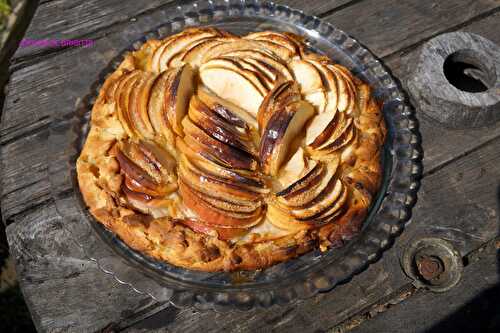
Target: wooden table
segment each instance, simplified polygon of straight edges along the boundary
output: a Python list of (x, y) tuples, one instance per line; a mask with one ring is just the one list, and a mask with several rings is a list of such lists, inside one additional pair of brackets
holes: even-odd
[[(102, 329), (136, 331), (159, 329), (182, 332), (218, 331), (257, 332), (263, 331), (322, 332), (335, 328), (340, 331), (358, 326), (359, 331), (422, 331), (436, 326), (440, 322), (482, 293), (493, 295), (499, 283), (495, 255), (499, 248), (500, 180), (500, 123), (479, 129), (454, 130), (446, 128), (423, 116), (416, 105), (424, 151), (424, 176), (418, 202), (405, 231), (379, 261), (347, 283), (319, 296), (283, 307), (228, 314), (174, 308), (137, 293), (105, 274), (67, 237), (51, 197), (47, 162), (49, 129), (56, 115), (70, 114), (105, 65), (131, 42), (171, 16), (179, 2), (164, 0), (138, 1), (108, 0), (41, 0), (25, 38), (36, 39), (90, 38), (96, 41), (93, 48), (63, 48), (35, 47), (18, 49), (12, 60), (10, 81), (7, 91), (0, 132), (2, 174), (1, 205), (11, 251), (16, 260), (19, 281), (37, 328), (41, 331), (93, 331)], [(500, 0), (458, 0), (436, 1), (398, 0), (294, 0), (278, 1), (316, 15), (354, 36), (381, 58), (403, 84), (408, 77), (406, 62), (427, 39), (444, 32), (457, 31), (475, 32), (500, 45)], [(401, 270), (400, 259), (404, 250), (414, 239), (423, 236), (441, 237), (453, 243), (465, 260), (466, 265), (462, 282), (447, 293), (437, 294), (413, 288), (412, 282)], [(468, 323), (467, 311), (456, 320)]]

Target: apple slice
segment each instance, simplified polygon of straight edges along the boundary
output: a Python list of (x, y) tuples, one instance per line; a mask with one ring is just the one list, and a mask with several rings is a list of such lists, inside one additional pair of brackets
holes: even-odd
[(236, 203), (249, 205), (253, 203), (259, 205), (262, 201), (262, 196), (260, 193), (250, 190), (232, 182), (226, 182), (216, 178), (210, 177), (210, 175), (204, 174), (193, 166), (185, 156), (180, 157), (178, 169), (179, 177), (183, 179), (189, 186), (205, 194), (219, 197), (231, 202)]
[(203, 199), (206, 203), (211, 205), (215, 208), (232, 213), (240, 214), (243, 216), (250, 215), (260, 208), (261, 204), (257, 205), (252, 204), (248, 205), (247, 204), (235, 203), (227, 200), (222, 197), (224, 196), (216, 196), (208, 195), (205, 193), (197, 191), (193, 188), (189, 188), (193, 193)]
[(312, 120), (308, 126), (306, 130), (306, 137), (305, 141), (306, 145), (316, 148), (323, 144), (327, 140), (338, 125), (339, 118), (344, 117), (338, 114), (337, 110), (329, 110), (329, 111), (316, 115)]
[(203, 87), (199, 87), (197, 93), (197, 94), (201, 101), (205, 104), (212, 110), (229, 123), (239, 128), (247, 130), (251, 128), (256, 131), (258, 125), (254, 117), (249, 114), (248, 112), (234, 104), (226, 100), (224, 100), (212, 93), (207, 89)]
[(318, 71), (319, 72), (325, 87), (327, 103), (326, 110), (333, 111), (337, 110), (338, 106), (338, 87), (337, 78), (335, 74), (327, 67), (328, 64), (332, 64), (330, 60), (322, 61), (308, 59), (308, 62), (315, 66)]
[[(325, 165), (322, 163), (315, 163), (315, 165), (302, 175), (299, 175), (296, 180), (276, 191), (276, 196), (279, 198), (285, 198), (293, 195), (294, 193), (303, 189), (307, 190), (313, 184), (317, 182), (322, 179), (326, 171)], [(285, 204), (287, 202), (283, 201)]]
[(217, 208), (206, 201), (181, 180), (179, 182), (179, 192), (182, 198), (184, 205), (196, 214), (200, 218), (210, 225), (231, 227), (236, 228), (248, 228), (259, 223), (259, 222), (263, 216), (263, 211), (261, 206), (253, 212), (249, 213), (240, 213), (232, 212)]
[(257, 116), (257, 120), (259, 127), (260, 132), (262, 133), (266, 126), (270, 118), (277, 112), (287, 107), (287, 105), (298, 102), (301, 98), (298, 86), (295, 82), (291, 81), (283, 81), (276, 84), (275, 86), (270, 92), (264, 99), (259, 109)]
[(237, 40), (231, 39), (226, 43), (221, 44), (212, 46), (210, 49), (206, 50), (201, 62), (203, 64), (207, 62), (212, 59), (217, 58), (224, 55), (234, 51), (245, 50), (252, 50), (264, 52), (268, 53), (271, 51), (265, 47), (261, 44), (255, 41), (239, 38)]
[(168, 89), (167, 84), (171, 79), (170, 78), (174, 70), (172, 70), (163, 72), (158, 76), (153, 84), (148, 104), (148, 114), (153, 128), (155, 132), (163, 136), (169, 142), (172, 140), (173, 134), (170, 124), (166, 116), (165, 103), (164, 103)]
[(153, 63), (152, 71), (161, 72), (167, 69), (169, 62), (174, 55), (179, 52), (183, 50), (188, 46), (198, 40), (204, 39), (217, 36), (217, 32), (209, 30), (202, 30), (191, 33), (186, 33), (182, 34), (177, 37), (172, 39), (165, 45), (156, 50), (154, 54), (159, 53), (159, 56), (156, 56), (157, 61)]
[(328, 92), (327, 92), (323, 90), (319, 90), (319, 91), (307, 93), (304, 97), (304, 99), (310, 103), (316, 108), (317, 112), (317, 113), (321, 113), (325, 112), (328, 102)]
[(305, 101), (299, 101), (288, 105), (285, 109), (277, 110), (267, 123), (263, 133), (260, 145), (259, 154), (262, 169), (264, 173), (272, 176), (276, 176), (283, 161), (286, 157), (291, 143), (301, 132), (304, 125), (314, 113), (314, 109), (311, 104)]
[(257, 161), (249, 154), (243, 151), (225, 143), (215, 139), (202, 129), (197, 126), (187, 117), (185, 117), (182, 122), (186, 134), (185, 141), (189, 146), (189, 142), (195, 141), (206, 147), (207, 152), (213, 155), (218, 159), (222, 161), (230, 167), (238, 169), (256, 170), (257, 166)]
[(226, 54), (223, 54), (223, 56), (231, 56), (241, 58), (247, 60), (251, 59), (265, 66), (269, 73), (275, 74), (276, 76), (274, 80), (281, 78), (285, 80), (293, 80), (293, 77), (290, 71), (284, 63), (279, 58), (272, 54), (268, 52), (259, 51), (253, 50), (238, 50), (236, 51), (232, 51)]
[(237, 58), (221, 57), (212, 59), (201, 66), (200, 71), (203, 71), (212, 68), (223, 68), (237, 73), (244, 77), (254, 85), (258, 90), (262, 96), (265, 96), (268, 92), (269, 89), (264, 85), (262, 75), (256, 71), (254, 67), (251, 66), (250, 68), (246, 67)]
[(271, 224), (281, 229), (297, 232), (297, 231), (306, 230), (312, 228), (312, 226), (297, 220), (277, 207), (272, 204), (268, 204), (267, 213), (266, 217)]
[(295, 59), (297, 60), (292, 60), (289, 64), (289, 68), (290, 68), (294, 76), (300, 87), (301, 93), (305, 95), (311, 92), (314, 92), (320, 90), (324, 90), (322, 79), (318, 71), (315, 66), (308, 62), (300, 59)]
[(121, 170), (125, 175), (131, 179), (135, 180), (139, 185), (144, 187), (154, 192), (159, 186), (153, 177), (152, 177), (145, 171), (135, 163), (120, 150), (118, 150), (116, 157), (119, 164)]
[(355, 87), (352, 81), (351, 77), (347, 76), (343, 71), (338, 69), (337, 65), (327, 65), (328, 69), (335, 75), (338, 89), (338, 107), (339, 111), (344, 112), (348, 114), (352, 113), (355, 106)]
[(348, 197), (348, 192), (347, 187), (343, 186), (340, 193), (337, 198), (328, 208), (323, 210), (319, 213), (305, 219), (298, 218), (298, 220), (306, 220), (310, 223), (313, 223), (317, 225), (321, 225), (330, 222), (333, 217), (338, 217), (338, 215), (341, 211), (347, 201)]
[(341, 148), (345, 146), (351, 142), (355, 136), (355, 128), (353, 122), (350, 122), (350, 123), (344, 131), (334, 140), (324, 148), (322, 150), (329, 151), (327, 152), (332, 153)]
[(178, 138), (177, 143), (178, 148), (187, 158), (188, 164), (190, 165), (200, 173), (205, 174), (210, 177), (226, 182), (231, 182), (235, 184), (239, 184), (243, 187), (251, 191), (262, 193), (268, 193), (269, 191), (265, 182), (261, 179), (259, 174), (255, 172), (246, 170), (235, 170), (225, 167), (219, 163), (209, 160), (184, 143), (182, 139)]
[(293, 36), (281, 33), (270, 31), (264, 31), (262, 32), (256, 32), (248, 34), (244, 38), (263, 41), (268, 41), (285, 47), (289, 49), (292, 54), (293, 55), (297, 54), (303, 46), (302, 42), (298, 41), (302, 38), (296, 35)]
[(171, 154), (167, 151), (154, 142), (150, 141), (140, 141), (137, 143), (137, 147), (150, 163), (165, 177), (170, 178), (173, 174), (175, 170), (177, 162)]
[(295, 218), (303, 221), (315, 218), (321, 216), (325, 212), (331, 208), (341, 196), (344, 187), (341, 180), (337, 179), (332, 179), (328, 185), (318, 197), (313, 200), (312, 205), (305, 208), (298, 208), (290, 210), (290, 214)]
[(155, 79), (155, 75), (149, 73), (143, 72), (141, 77), (134, 86), (131, 91), (129, 100), (128, 111), (128, 115), (132, 123), (133, 127), (135, 127), (136, 131), (141, 137), (152, 138), (154, 135), (154, 131), (151, 124), (147, 110), (147, 106), (151, 88)]
[(231, 43), (232, 41), (239, 40), (239, 38), (212, 38), (203, 42), (190, 49), (183, 55), (182, 60), (184, 63), (188, 63), (195, 67), (200, 67), (203, 63), (203, 59), (208, 50), (216, 47), (226, 43)]
[(299, 147), (296, 152), (292, 156), (285, 166), (282, 167), (280, 171), (276, 180), (279, 185), (277, 189), (274, 189), (278, 192), (282, 191), (290, 186), (299, 180), (307, 175), (310, 171), (316, 167), (318, 161), (310, 160), (304, 155), (304, 151), (302, 147)]
[(186, 226), (195, 232), (204, 234), (216, 237), (222, 240), (229, 240), (235, 238), (242, 237), (249, 232), (249, 228), (235, 228), (219, 227), (215, 227), (204, 222), (198, 219), (189, 218), (187, 219), (175, 220)]
[(189, 64), (187, 64), (173, 71), (166, 83), (166, 87), (167, 91), (165, 95), (164, 105), (166, 116), (172, 128), (177, 135), (183, 135), (181, 122), (187, 112), (190, 99), (194, 90), (194, 72), (192, 68)]
[(274, 80), (275, 74), (269, 74), (269, 70), (264, 67), (253, 59), (251, 58), (246, 59), (242, 59), (234, 57), (235, 60), (244, 68), (254, 73), (259, 80), (266, 88), (266, 93), (273, 88), (274, 84)]
[(219, 36), (211, 36), (209, 37), (197, 39), (191, 43), (187, 45), (181, 50), (171, 57), (167, 65), (169, 68), (172, 67), (177, 67), (185, 63), (184, 60), (186, 56), (186, 54), (192, 50), (194, 48), (201, 44), (207, 43), (207, 42), (216, 40)]
[(250, 137), (244, 130), (240, 132), (236, 127), (227, 122), (216, 113), (208, 108), (196, 95), (191, 98), (188, 115), (192, 122), (199, 127), (204, 129), (204, 131), (215, 139), (244, 151), (253, 156), (257, 156), (257, 150)]
[(317, 149), (322, 150), (333, 144), (343, 133), (349, 130), (350, 126), (352, 126), (353, 122), (353, 118), (348, 117), (344, 116), (344, 113), (339, 113), (338, 121), (335, 127), (335, 129), (327, 140), (317, 147)]
[(130, 95), (132, 90), (137, 82), (141, 77), (141, 71), (135, 70), (130, 72), (123, 76), (115, 91), (115, 100), (117, 104), (117, 117), (124, 129), (127, 134), (131, 137), (137, 135), (135, 128), (131, 119), (130, 118), (129, 109), (128, 111), (129, 105)]
[(265, 39), (248, 39), (248, 40), (260, 45), (261, 47), (266, 49), (270, 51), (285, 62), (292, 58), (292, 57), (296, 55), (296, 53), (285, 46), (278, 44), (274, 41), (272, 41)]
[(237, 72), (224, 68), (216, 68), (212, 67), (206, 68), (200, 68), (200, 77), (203, 84), (220, 97), (229, 101), (230, 102), (239, 106), (255, 117), (257, 114), (264, 97), (256, 86), (244, 76)]
[(324, 166), (321, 170), (313, 169), (314, 173), (310, 173), (309, 177), (302, 179), (295, 183), (286, 190), (281, 192), (277, 195), (278, 201), (287, 207), (303, 207), (308, 205), (321, 195), (336, 174), (339, 163), (338, 159), (324, 164), (318, 164)]

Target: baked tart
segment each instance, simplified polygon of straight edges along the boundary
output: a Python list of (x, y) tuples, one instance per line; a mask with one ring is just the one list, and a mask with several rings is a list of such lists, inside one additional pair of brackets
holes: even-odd
[(340, 245), (358, 233), (381, 183), (381, 154), (386, 132), (380, 103), (376, 101), (369, 86), (356, 77), (346, 68), (326, 57), (308, 51), (302, 37), (293, 34), (270, 31), (252, 33), (242, 37), (210, 27), (188, 29), (162, 40), (149, 39), (139, 50), (126, 54), (121, 64), (104, 82), (92, 110), (90, 131), (77, 162), (78, 183), (85, 202), (93, 216), (135, 250), (177, 266), (201, 271), (225, 271), (261, 269), (290, 259), (317, 248), (323, 251)]

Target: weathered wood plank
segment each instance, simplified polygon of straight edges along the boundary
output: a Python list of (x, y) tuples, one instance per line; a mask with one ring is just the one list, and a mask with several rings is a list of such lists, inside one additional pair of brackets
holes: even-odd
[(498, 0), (464, 0), (436, 1), (388, 0), (367, 0), (355, 4), (323, 18), (358, 39), (380, 57), (386, 56), (436, 34), (453, 28), (473, 18), (491, 11), (499, 7), (500, 3)]
[[(74, 242), (71, 236), (62, 224), (68, 221), (63, 221), (56, 215), (54, 204), (45, 207), (22, 217), (24, 223), (16, 223), (7, 227), (7, 231), (11, 254), (15, 258), (18, 278), (36, 326), (41, 332), (97, 331), (114, 322), (121, 322), (136, 313), (157, 305), (149, 296), (137, 294), (128, 286), (118, 283), (115, 279), (99, 270), (95, 262), (88, 259)], [(92, 234), (86, 239), (92, 243)]]
[[(142, 2), (138, 1), (127, 1), (113, 0), (109, 1), (93, 0), (84, 2), (76, 0), (54, 0), (47, 2), (41, 2), (25, 35), (25, 39), (47, 39), (54, 38), (61, 39), (96, 38), (103, 35), (105, 28), (137, 17), (149, 13), (154, 10), (162, 10), (164, 6), (170, 3), (183, 4), (180, 0), (158, 0)], [(275, 3), (284, 4), (305, 11), (309, 14), (319, 15), (351, 2), (351, 0), (336, 0), (332, 1), (314, 0), (310, 1), (298, 0), (279, 0)], [(27, 57), (42, 53), (48, 50), (51, 46), (37, 45), (19, 48), (15, 54), (13, 60)]]
[(437, 294), (423, 291), (416, 294), (397, 306), (391, 307), (386, 311), (365, 322), (351, 332), (355, 333), (384, 332), (388, 333), (405, 332), (473, 332), (494, 332), (500, 330), (500, 323), (498, 315), (498, 310), (500, 295), (500, 264), (498, 254), (499, 249), (494, 244), (490, 244), (484, 251), (470, 261), (464, 272), (462, 281), (450, 291), (443, 294)]
[[(119, 22), (126, 21), (133, 17), (172, 2), (172, 0), (132, 1), (110, 0), (106, 1), (98, 0), (81, 1), (77, 0), (55, 0), (53, 1), (40, 3), (37, 10), (25, 35), (25, 39), (48, 39), (52, 38), (63, 39), (75, 39), (84, 36), (90, 35), (100, 29)], [(42, 46), (25, 47), (18, 49), (13, 58), (14, 59), (36, 54), (48, 49), (50, 47), (41, 45)]]

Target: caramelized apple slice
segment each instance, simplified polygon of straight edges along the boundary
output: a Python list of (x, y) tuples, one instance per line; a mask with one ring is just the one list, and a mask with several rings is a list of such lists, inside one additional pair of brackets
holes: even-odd
[(220, 57), (212, 59), (201, 66), (200, 71), (203, 71), (212, 68), (223, 68), (238, 73), (252, 83), (258, 90), (263, 97), (268, 93), (269, 89), (265, 85), (264, 79), (260, 73), (252, 66), (244, 66), (246, 64), (236, 58), (226, 57)]
[(168, 64), (171, 59), (175, 54), (179, 52), (192, 43), (198, 40), (204, 39), (217, 36), (217, 32), (213, 29), (207, 30), (203, 29), (192, 33), (185, 33), (180, 35), (173, 39), (166, 45), (158, 49), (155, 53), (159, 53), (160, 56), (156, 55), (157, 60), (154, 64), (153, 71), (160, 72), (164, 71), (168, 68)]
[(261, 66), (262, 70), (266, 72), (275, 80), (281, 79), (288, 80), (293, 80), (293, 77), (290, 71), (283, 62), (279, 58), (272, 54), (267, 52), (252, 50), (239, 50), (235, 51), (232, 51), (226, 54), (223, 54), (223, 56), (229, 56), (236, 57), (247, 60), (252, 60), (254, 64)]
[(306, 230), (312, 228), (312, 226), (302, 222), (295, 219), (290, 215), (286, 213), (276, 206), (269, 204), (267, 210), (267, 214), (266, 216), (270, 223), (279, 228), (290, 231), (297, 231)]
[(197, 92), (198, 96), (202, 102), (224, 119), (229, 123), (237, 127), (244, 129), (250, 129), (248, 128), (256, 129), (258, 125), (254, 117), (252, 116), (246, 111), (235, 104), (228, 101), (222, 99), (209, 91), (203, 87), (199, 87)]
[(200, 77), (203, 84), (220, 97), (227, 100), (232, 103), (238, 105), (255, 117), (262, 102), (263, 96), (257, 87), (244, 76), (237, 72), (226, 68), (213, 67), (203, 68), (200, 69)]
[(283, 161), (286, 157), (287, 153), (292, 141), (301, 133), (303, 127), (308, 120), (314, 113), (314, 108), (307, 102), (303, 101), (299, 101), (288, 105), (285, 109), (277, 110), (269, 120), (263, 134), (260, 145), (260, 162), (264, 173), (272, 176), (276, 176)]
[(155, 132), (163, 136), (168, 141), (170, 141), (173, 134), (168, 120), (166, 116), (166, 110), (164, 100), (165, 102), (168, 86), (167, 88), (167, 84), (170, 80), (170, 76), (174, 73), (175, 70), (169, 70), (161, 73), (156, 79), (151, 90), (151, 94), (148, 105), (148, 113), (153, 128)]
[(235, 228), (219, 227), (215, 227), (204, 222), (198, 219), (189, 218), (189, 219), (176, 220), (180, 223), (184, 224), (195, 232), (204, 234), (216, 237), (222, 240), (229, 240), (235, 238), (242, 237), (249, 232), (249, 228)]
[(195, 155), (192, 159), (192, 151), (188, 148), (185, 153), (185, 157), (182, 157), (184, 163), (190, 170), (194, 170), (199, 174), (205, 175), (207, 177), (218, 181), (237, 185), (237, 186), (249, 191), (265, 194), (269, 192), (264, 182), (255, 174), (248, 173), (243, 170), (235, 170), (229, 169), (199, 157)]
[(262, 197), (260, 193), (249, 190), (237, 184), (230, 182), (226, 182), (213, 178), (208, 175), (202, 173), (189, 165), (188, 161), (183, 155), (179, 162), (179, 167), (178, 169), (179, 175), (185, 182), (198, 191), (211, 195), (218, 195), (219, 197), (223, 197), (228, 201), (235, 202), (233, 203), (247, 204), (252, 201), (259, 204), (262, 200)]
[(319, 72), (326, 90), (326, 100), (327, 98), (326, 110), (333, 112), (337, 110), (338, 106), (338, 85), (336, 75), (326, 66), (331, 61), (326, 62), (322, 62), (315, 60), (308, 60), (308, 62), (315, 66), (318, 71)]
[(230, 43), (240, 38), (230, 38), (224, 37), (226, 38), (213, 38), (202, 42), (189, 50), (183, 55), (182, 60), (184, 63), (188, 63), (194, 67), (198, 67), (202, 65), (204, 57), (208, 50), (216, 47), (226, 43)]
[(308, 205), (321, 195), (331, 182), (336, 173), (338, 165), (338, 159), (325, 165), (322, 170), (312, 169), (317, 173), (311, 173), (310, 176), (291, 185), (288, 190), (280, 192), (277, 197), (279, 202), (283, 204), (287, 207), (303, 207)]
[(323, 213), (331, 208), (341, 196), (344, 187), (341, 181), (337, 179), (332, 179), (328, 185), (318, 197), (313, 200), (312, 205), (305, 208), (298, 208), (290, 210), (290, 214), (297, 219), (304, 220), (313, 219), (322, 215)]
[(303, 60), (298, 59), (290, 62), (289, 67), (294, 75), (295, 79), (299, 84), (301, 93), (305, 95), (311, 92), (314, 92), (320, 90), (324, 90), (322, 79), (316, 67), (308, 62)]
[(120, 168), (125, 175), (131, 179), (135, 180), (139, 185), (149, 189), (153, 191), (159, 187), (159, 184), (145, 171), (141, 168), (124, 154), (121, 150), (118, 150), (116, 157), (120, 166)]
[(137, 134), (134, 127), (128, 111), (131, 91), (141, 76), (141, 71), (135, 70), (124, 75), (121, 79), (115, 91), (115, 100), (117, 104), (117, 117), (122, 125), (126, 133), (131, 137)]
[(295, 82), (291, 81), (283, 81), (276, 84), (275, 86), (270, 92), (264, 99), (260, 107), (257, 115), (257, 119), (260, 131), (262, 133), (266, 126), (270, 118), (277, 112), (287, 107), (287, 105), (291, 104), (300, 100), (301, 99), (299, 90), (298, 86)]
[(240, 131), (235, 127), (224, 120), (216, 113), (208, 108), (205, 104), (201, 102), (197, 96), (193, 96), (191, 100), (188, 114), (190, 119), (199, 127), (204, 129), (205, 132), (214, 138), (233, 147), (244, 151), (253, 156), (257, 156), (257, 150), (251, 139), (244, 130)]
[(338, 121), (337, 125), (335, 129), (327, 140), (316, 148), (320, 150), (325, 149), (329, 146), (333, 144), (344, 132), (348, 131), (351, 126), (353, 123), (353, 118), (342, 117), (343, 115), (342, 113)]
[(293, 55), (298, 54), (303, 46), (302, 37), (289, 33), (282, 33), (271, 31), (263, 31), (261, 32), (257, 32), (251, 33), (244, 37), (245, 38), (256, 40), (263, 40), (278, 44), (287, 48), (291, 51)]
[(141, 137), (152, 138), (153, 136), (153, 129), (147, 111), (147, 106), (151, 88), (155, 79), (155, 76), (149, 73), (144, 72), (132, 89), (130, 95), (128, 109), (128, 116), (131, 121), (131, 125), (135, 128), (137, 133), (141, 135)]
[(255, 170), (257, 166), (257, 163), (253, 157), (247, 153), (239, 149), (233, 147), (210, 136), (203, 130), (194, 124), (192, 122), (188, 117), (183, 119), (182, 124), (186, 133), (186, 144), (194, 140), (206, 147), (207, 151), (232, 168), (240, 169)]
[(309, 93), (304, 96), (304, 99), (311, 103), (316, 109), (318, 113), (322, 113), (326, 111), (328, 100), (328, 92), (321, 90), (318, 91)]
[(350, 78), (345, 75), (342, 71), (337, 68), (337, 65), (327, 65), (328, 69), (335, 75), (337, 84), (338, 92), (338, 107), (339, 111), (349, 114), (352, 112), (355, 105), (355, 90), (352, 90), (354, 86)]
[(168, 92), (165, 97), (165, 108), (166, 116), (172, 128), (177, 135), (183, 135), (181, 122), (187, 112), (189, 101), (193, 93), (194, 87), (194, 72), (192, 68), (189, 64), (187, 64), (174, 71), (167, 82), (166, 87)]
[(182, 198), (184, 205), (196, 214), (200, 218), (205, 221), (210, 225), (219, 226), (225, 226), (237, 228), (248, 228), (259, 223), (263, 215), (261, 207), (250, 213), (237, 213), (217, 208), (207, 202), (200, 196), (199, 196), (188, 186), (181, 180), (179, 183), (179, 192)]
[(306, 139), (305, 141), (306, 145), (316, 148), (323, 144), (327, 140), (338, 125), (339, 118), (343, 116), (337, 114), (337, 110), (332, 110), (316, 115), (311, 121), (306, 130)]

